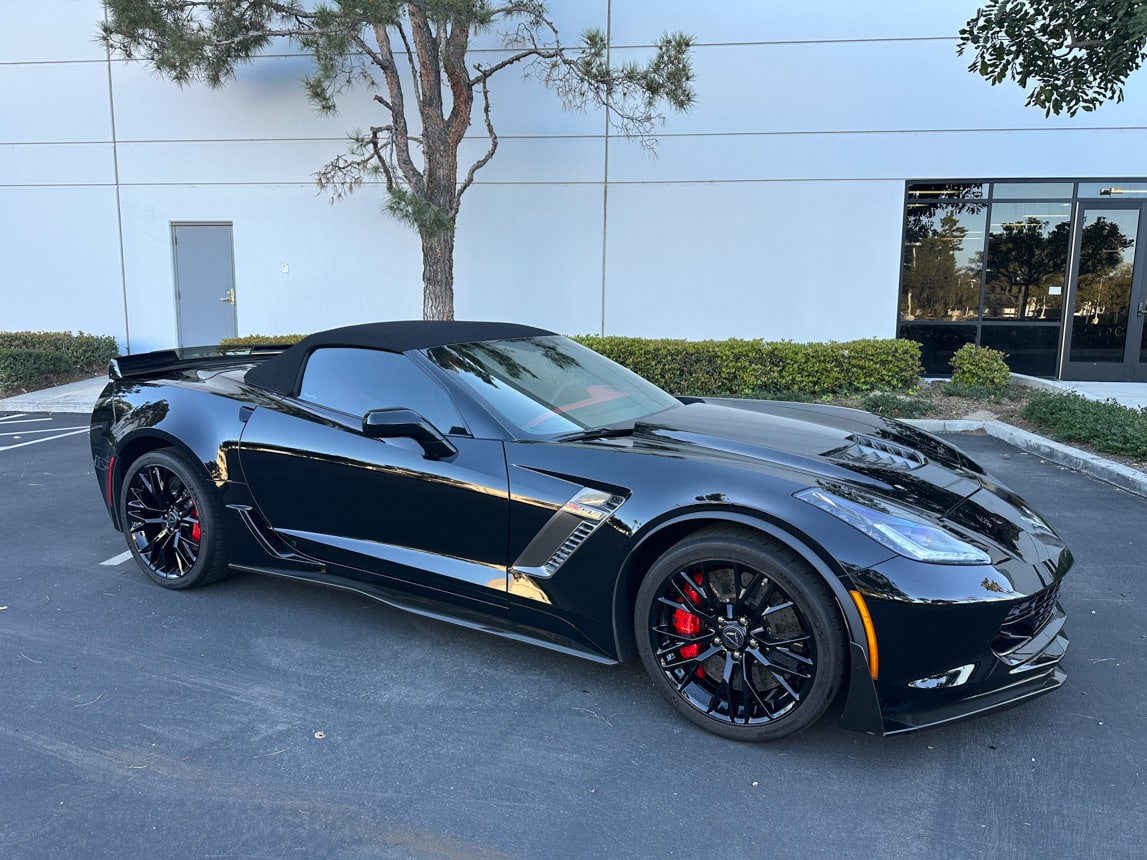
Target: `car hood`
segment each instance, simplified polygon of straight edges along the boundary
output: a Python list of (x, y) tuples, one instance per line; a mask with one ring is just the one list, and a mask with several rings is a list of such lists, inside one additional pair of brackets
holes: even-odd
[(805, 473), (810, 483), (820, 481), (860, 484), (872, 491), (942, 516), (985, 485), (981, 481), (982, 470), (962, 453), (942, 441), (903, 424), (856, 410), (810, 404), (758, 402), (750, 409), (694, 402), (667, 410), (636, 424), (631, 442), (633, 451), (675, 456), (712, 458), (743, 467), (772, 467)]

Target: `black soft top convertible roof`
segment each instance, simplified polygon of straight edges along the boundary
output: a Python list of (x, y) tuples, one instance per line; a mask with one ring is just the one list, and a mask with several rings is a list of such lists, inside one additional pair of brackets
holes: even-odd
[(244, 376), (248, 382), (270, 390), (290, 394), (294, 393), (309, 353), (320, 347), (349, 346), (377, 349), (397, 353), (453, 344), (490, 340), (553, 335), (550, 331), (520, 324), (499, 322), (414, 320), (370, 323), (333, 329), (312, 334), (278, 354), (251, 368)]

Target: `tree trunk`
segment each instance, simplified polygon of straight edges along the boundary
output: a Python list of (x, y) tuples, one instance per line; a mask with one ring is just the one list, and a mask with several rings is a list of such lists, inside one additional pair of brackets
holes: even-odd
[(455, 237), (453, 226), (449, 230), (431, 235), (420, 231), (422, 245), (424, 298), (423, 318), (427, 320), (450, 320), (454, 319), (453, 258)]

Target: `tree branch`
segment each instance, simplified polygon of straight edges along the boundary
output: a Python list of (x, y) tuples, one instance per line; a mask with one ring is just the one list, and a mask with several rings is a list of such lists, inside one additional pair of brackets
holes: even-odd
[(536, 47), (524, 50), (485, 69), (470, 80), (471, 86), (476, 86), (486, 81), (500, 70), (526, 59), (532, 58), (553, 60), (563, 58), (562, 50), (558, 48), (546, 49)]
[(486, 80), (483, 78), (480, 82), (483, 100), (483, 113), (488, 136), (490, 140), (490, 147), (483, 157), (471, 165), (464, 180), (457, 191), (454, 210), (451, 214), (456, 216), (459, 208), (462, 196), (473, 183), (476, 173), (490, 161), (497, 150), (499, 141), (492, 122), (491, 108)]
[(443, 122), (442, 101), (442, 85), (439, 50), (428, 20), (424, 11), (416, 6), (411, 6), (408, 13), (411, 26), (411, 38), (417, 52), (418, 62), (418, 74), (416, 78), (421, 86), (421, 96), (419, 100), (424, 130), (428, 130), (434, 126), (441, 126)]
[(410, 70), (413, 90), (413, 93), (416, 103), (421, 104), (422, 100), (422, 94), (417, 66), (415, 62), (415, 53), (408, 38), (405, 30), (399, 21), (395, 27), (405, 48), (405, 52)]
[(402, 85), (395, 65), (388, 32), (385, 25), (374, 25), (374, 30), (383, 62), (382, 69), (390, 96), (390, 111), (394, 125), (395, 155), (399, 167), (408, 184), (419, 194), (425, 194), (425, 181), (423, 175), (414, 164), (409, 148), (409, 133), (406, 121)]

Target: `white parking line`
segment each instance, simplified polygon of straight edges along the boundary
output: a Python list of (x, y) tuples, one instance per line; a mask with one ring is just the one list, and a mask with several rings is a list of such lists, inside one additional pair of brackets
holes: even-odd
[(31, 418), (26, 418), (27, 413), (17, 413), (0, 417), (0, 423), (15, 424), (29, 423), (51, 421), (51, 417)]
[(132, 556), (130, 550), (121, 553), (100, 563), (101, 566), (117, 566), (129, 560)]
[(6, 446), (0, 446), (0, 452), (1, 452), (52, 440), (89, 432), (87, 427), (56, 435), (37, 439)]
[(20, 430), (0, 433), (0, 437), (7, 436), (13, 436), (18, 437), (24, 435), (46, 433), (86, 429), (86, 427), (66, 427), (64, 428), (50, 428), (26, 430)]

